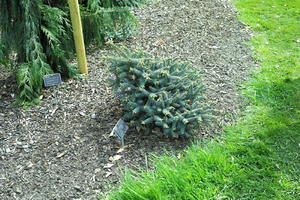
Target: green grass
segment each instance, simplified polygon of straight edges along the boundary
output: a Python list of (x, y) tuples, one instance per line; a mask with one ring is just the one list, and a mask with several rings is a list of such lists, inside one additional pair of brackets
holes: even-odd
[(250, 44), (256, 53), (256, 58), (261, 63), (262, 67), (252, 74), (250, 80), (245, 85), (242, 92), (250, 105), (245, 111), (235, 126), (225, 128), (225, 133), (221, 138), (194, 145), (188, 148), (180, 159), (173, 155), (159, 157), (154, 160), (155, 171), (133, 172), (127, 172), (120, 188), (106, 198), (113, 200), (185, 200), (208, 199), (250, 199), (269, 200), (274, 199), (295, 200), (300, 199), (300, 50), (300, 0), (240, 0), (236, 2), (236, 6), (240, 12), (240, 19), (247, 24), (255, 31), (256, 35)]

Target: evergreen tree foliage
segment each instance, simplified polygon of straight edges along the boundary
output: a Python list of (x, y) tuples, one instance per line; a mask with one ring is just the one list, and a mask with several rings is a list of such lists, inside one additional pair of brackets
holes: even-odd
[[(64, 77), (74, 77), (78, 73), (76, 66), (69, 64), (68, 60), (74, 55), (74, 47), (72, 30), (70, 23), (69, 10), (67, 1), (53, 0), (0, 0), (0, 62), (3, 63), (8, 60), (12, 54), (16, 54), (16, 61), (20, 66), (17, 72), (17, 78), (19, 90), (19, 97), (17, 102), (22, 104), (27, 103), (37, 103), (38, 101), (40, 92), (43, 86), (42, 77), (47, 74), (57, 72), (61, 73)], [(126, 39), (132, 32), (137, 24), (136, 20), (130, 12), (129, 7), (137, 7), (145, 0), (79, 0), (82, 17), (85, 41), (86, 45), (92, 43), (103, 44), (108, 38), (119, 39)]]
[(122, 50), (118, 49), (120, 53), (121, 57), (115, 57), (109, 58), (111, 64), (110, 69), (116, 78), (111, 80), (113, 87), (123, 102), (124, 116), (124, 120), (130, 122), (130, 124), (148, 134), (154, 132), (161, 133), (175, 137), (182, 136), (191, 136), (193, 128), (206, 121), (207, 108), (201, 104), (203, 87), (200, 74), (197, 70), (187, 63), (181, 62), (175, 59), (161, 59), (142, 52), (131, 52), (127, 49)]

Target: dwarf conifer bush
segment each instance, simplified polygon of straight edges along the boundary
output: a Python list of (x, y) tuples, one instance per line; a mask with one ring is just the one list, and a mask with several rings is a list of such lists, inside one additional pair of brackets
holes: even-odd
[[(40, 91), (43, 85), (42, 80), (43, 75), (59, 72), (65, 77), (73, 77), (77, 75), (77, 70), (76, 66), (69, 64), (68, 60), (74, 55), (74, 49), (73, 36), (69, 18), (69, 8), (66, 0), (0, 0), (0, 61), (2, 64), (11, 58), (13, 53), (19, 66), (17, 73), (17, 78), (19, 90), (19, 97), (17, 102), (22, 103), (27, 103), (38, 102)], [(85, 43), (87, 45), (93, 42), (101, 45), (107, 38), (120, 39), (126, 39), (133, 31), (137, 23), (134, 17), (128, 8), (138, 6), (145, 0), (79, 0), (83, 24)]]
[(119, 50), (121, 56), (109, 58), (111, 63), (110, 68), (116, 78), (111, 80), (114, 88), (116, 92), (120, 97), (123, 102), (124, 116), (124, 120), (129, 122), (133, 126), (147, 134), (154, 132), (158, 132), (167, 135), (175, 137), (182, 136), (191, 136), (192, 130), (202, 122), (206, 121), (207, 108), (201, 105), (203, 86), (201, 80), (200, 73), (189, 64), (175, 59), (161, 59), (142, 52), (131, 52), (127, 49)]

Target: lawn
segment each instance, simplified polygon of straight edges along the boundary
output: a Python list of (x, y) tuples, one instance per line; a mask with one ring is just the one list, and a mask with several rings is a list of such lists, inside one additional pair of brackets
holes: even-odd
[(254, 31), (254, 37), (248, 47), (253, 49), (254, 56), (262, 67), (252, 73), (249, 81), (243, 85), (241, 92), (249, 106), (244, 111), (235, 126), (226, 127), (223, 136), (210, 141), (201, 142), (190, 147), (180, 154), (163, 156), (153, 159), (155, 171), (133, 172), (127, 172), (120, 188), (111, 194), (107, 199), (116, 200), (167, 200), (218, 199), (299, 199), (300, 193), (300, 84), (300, 0), (270, 0), (266, 1), (258, 0), (239, 0), (235, 4), (239, 12), (239, 18)]

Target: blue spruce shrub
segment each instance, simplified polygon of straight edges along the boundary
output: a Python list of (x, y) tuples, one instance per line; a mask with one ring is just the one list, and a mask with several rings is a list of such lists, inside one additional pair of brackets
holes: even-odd
[(124, 114), (123, 118), (133, 126), (147, 134), (155, 132), (162, 133), (165, 135), (176, 137), (181, 136), (190, 136), (193, 130), (202, 123), (206, 121), (207, 108), (200, 103), (203, 98), (203, 93), (204, 88), (201, 79), (201, 73), (186, 62), (182, 62), (176, 59), (162, 59), (143, 52), (131, 52), (127, 49), (118, 49), (120, 56), (109, 58), (110, 63), (110, 71), (116, 76), (111, 81), (113, 87), (123, 103)]

